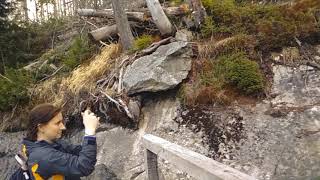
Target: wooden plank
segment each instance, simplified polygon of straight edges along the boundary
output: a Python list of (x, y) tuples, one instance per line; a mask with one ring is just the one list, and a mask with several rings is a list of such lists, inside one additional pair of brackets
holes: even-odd
[(146, 149), (145, 154), (145, 167), (148, 179), (149, 180), (159, 180), (158, 170), (158, 166), (157, 155), (150, 151)]
[(163, 158), (171, 163), (176, 167), (181, 170), (188, 173), (189, 175), (201, 180), (255, 180), (255, 178), (245, 174), (237, 170), (225, 165), (211, 159), (200, 154), (180, 146), (172, 143), (161, 138), (154, 136), (150, 134), (143, 135), (143, 143), (146, 148), (155, 154), (157, 154), (159, 158)]

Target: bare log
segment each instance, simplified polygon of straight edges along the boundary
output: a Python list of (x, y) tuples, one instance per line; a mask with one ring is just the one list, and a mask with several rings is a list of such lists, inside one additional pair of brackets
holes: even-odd
[(173, 34), (174, 30), (173, 26), (164, 12), (159, 2), (159, 0), (146, 0), (148, 8), (149, 9), (152, 16), (152, 18), (154, 22), (160, 31), (161, 34), (164, 35), (168, 35)]
[[(99, 10), (93, 9), (78, 9), (77, 12), (79, 16), (90, 17), (99, 17), (113, 19), (114, 17), (113, 10), (111, 9), (103, 9)], [(129, 20), (137, 21), (142, 22), (149, 20), (151, 18), (151, 14), (149, 10), (147, 9), (139, 9), (139, 11), (126, 11), (126, 14)], [(166, 15), (171, 17), (174, 16), (178, 16), (187, 14), (190, 10), (189, 6), (183, 5), (182, 5), (178, 7), (162, 7)]]
[(117, 25), (113, 25), (109, 26), (105, 26), (101, 28), (94, 30), (89, 33), (89, 37), (90, 35), (94, 40), (99, 41), (107, 38), (108, 37), (112, 36), (117, 34), (118, 30), (117, 32)]
[[(114, 18), (114, 13), (112, 9), (94, 10), (96, 9), (78, 9), (77, 12), (79, 16), (92, 17), (102, 17), (112, 19)], [(129, 20), (140, 21), (142, 22), (148, 20), (150, 16), (143, 12), (126, 12), (126, 14)]]
[(166, 15), (171, 16), (179, 16), (187, 14), (190, 10), (188, 5), (182, 5), (178, 7), (169, 7), (163, 8), (164, 11)]

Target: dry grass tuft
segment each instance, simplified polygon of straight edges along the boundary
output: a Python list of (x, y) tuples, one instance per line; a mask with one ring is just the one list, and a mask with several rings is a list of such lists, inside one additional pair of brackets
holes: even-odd
[(121, 50), (119, 45), (114, 44), (104, 48), (99, 55), (96, 55), (89, 63), (83, 64), (72, 72), (69, 76), (63, 78), (61, 77), (56, 77), (49, 80), (45, 81), (37, 86), (34, 91), (33, 94), (34, 99), (33, 100), (34, 104), (46, 102), (61, 106), (68, 101), (72, 99), (76, 99), (83, 92), (93, 92), (97, 80), (110, 71), (113, 66), (115, 62), (116, 57), (120, 54)]
[(97, 55), (89, 64), (85, 64), (73, 71), (69, 77), (63, 79), (61, 83), (65, 88), (66, 89), (70, 91), (74, 94), (78, 94), (80, 90), (91, 90), (96, 87), (95, 86), (97, 80), (111, 69), (114, 64), (116, 55), (119, 55), (120, 49), (119, 45), (112, 45), (108, 47), (107, 47), (102, 50), (101, 54)]

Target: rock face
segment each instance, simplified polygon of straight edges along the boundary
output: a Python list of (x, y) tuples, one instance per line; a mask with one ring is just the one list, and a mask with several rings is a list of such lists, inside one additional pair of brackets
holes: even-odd
[(131, 65), (126, 69), (123, 79), (124, 86), (128, 93), (129, 94), (133, 94), (141, 92), (154, 92), (161, 91), (173, 88), (186, 78), (191, 68), (191, 57), (192, 51), (190, 47), (187, 42), (180, 42), (178, 41), (159, 47), (153, 54), (139, 58)]
[(319, 87), (320, 83), (320, 72), (306, 66), (301, 66), (297, 68), (292, 68), (278, 65), (273, 67), (274, 79), (272, 93), (276, 97), (258, 104), (254, 108), (242, 109), (242, 114), (244, 121), (244, 128), (247, 134), (247, 138), (243, 139), (239, 148), (233, 152), (233, 156), (235, 157), (233, 161), (225, 161), (243, 171), (262, 179), (312, 179), (320, 176), (320, 123), (319, 119), (320, 111), (320, 91)]
[[(101, 174), (106, 174), (115, 179), (126, 179), (143, 180), (145, 179), (144, 156), (144, 148), (141, 141), (142, 137), (145, 133), (149, 133), (153, 134), (190, 149), (205, 155), (208, 155), (209, 151), (207, 146), (203, 144), (202, 135), (204, 134), (201, 130), (197, 133), (192, 132), (187, 126), (183, 125), (180, 128), (178, 123), (174, 120), (178, 115), (180, 104), (173, 94), (169, 95), (162, 95), (153, 97), (153, 100), (146, 100), (144, 107), (142, 109), (143, 119), (140, 119), (139, 130), (135, 131), (118, 127), (105, 131), (97, 133), (97, 140), (98, 148), (97, 163), (96, 168), (93, 174), (86, 178), (86, 180), (96, 180), (95, 178), (99, 179)], [(160, 173), (161, 179), (193, 179), (187, 176), (186, 172), (182, 172), (172, 166), (169, 162), (159, 159)], [(80, 132), (71, 138), (71, 141), (76, 144), (81, 142), (83, 132)]]
[(20, 151), (21, 145), (21, 141), (23, 137), (23, 132), (11, 133), (6, 133), (0, 132), (0, 168), (0, 175), (1, 179), (8, 179), (15, 170), (18, 169), (18, 164), (15, 159), (14, 157), (16, 152)]

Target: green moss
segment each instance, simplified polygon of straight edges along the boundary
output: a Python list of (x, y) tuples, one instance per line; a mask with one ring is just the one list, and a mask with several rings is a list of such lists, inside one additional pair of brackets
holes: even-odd
[(248, 59), (243, 53), (236, 53), (236, 54), (225, 56), (219, 57), (218, 62), (215, 67), (215, 72), (221, 74), (227, 83), (236, 87), (237, 89), (242, 91), (246, 93), (246, 94), (250, 94), (262, 92), (264, 88), (264, 80), (261, 72), (257, 63)]
[(134, 44), (131, 50), (130, 51), (130, 52), (134, 52), (139, 51), (143, 49), (144, 49), (152, 44), (153, 40), (152, 36), (150, 35), (143, 35), (135, 39)]
[(287, 6), (274, 4), (264, 5), (247, 3), (237, 3), (233, 0), (202, 0), (202, 2), (207, 11), (209, 17), (202, 27), (201, 33), (207, 36), (212, 34), (217, 35), (227, 32), (234, 35), (235, 34), (242, 33), (256, 36), (259, 42), (258, 47), (262, 50), (268, 50), (277, 48), (294, 43), (294, 37), (302, 38), (306, 38), (317, 32), (320, 32), (318, 24), (315, 17), (315, 13), (320, 10), (320, 1), (308, 0), (297, 0), (294, 5)]
[(4, 111), (9, 110), (16, 106), (16, 104), (22, 105), (23, 104), (28, 102), (29, 101), (28, 90), (27, 88), (31, 86), (32, 80), (27, 72), (21, 70), (7, 69), (4, 75), (7, 78), (0, 76), (0, 111)]
[(178, 5), (182, 3), (184, 1), (182, 0), (170, 0), (171, 5)]

